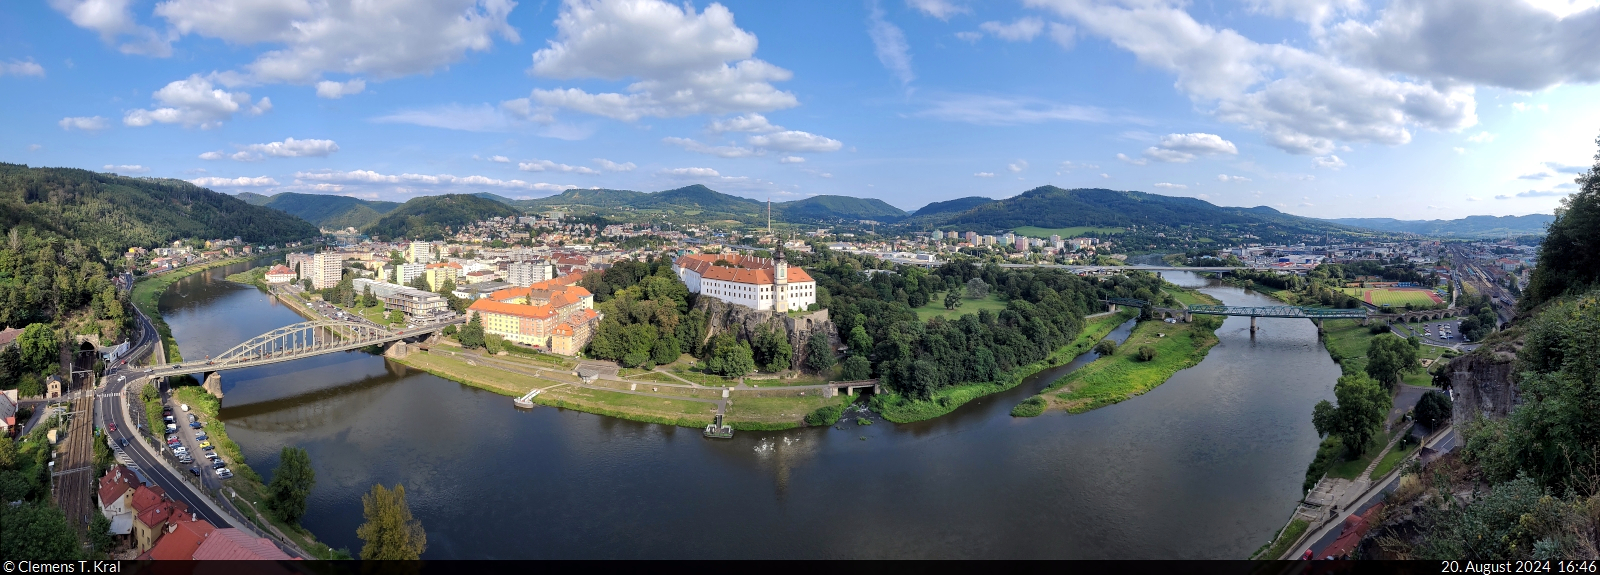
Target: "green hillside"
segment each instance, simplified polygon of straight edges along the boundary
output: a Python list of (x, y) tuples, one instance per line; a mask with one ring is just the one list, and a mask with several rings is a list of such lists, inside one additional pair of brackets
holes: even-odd
[[(622, 190), (571, 190), (546, 198), (516, 201), (514, 205), (532, 211), (563, 210), (575, 213), (592, 213), (626, 221), (644, 221), (666, 219), (682, 222), (707, 222), (731, 220), (753, 225), (764, 223), (767, 217), (767, 202), (718, 192), (703, 185), (696, 185), (650, 193)], [(790, 202), (774, 202), (771, 206), (774, 219), (786, 222), (824, 222), (867, 219), (889, 222), (904, 219), (905, 212), (878, 199), (823, 195)]]
[(981, 205), (997, 201), (990, 198), (978, 196), (971, 196), (946, 201), (929, 203), (911, 214), (916, 217), (922, 217), (940, 214), (950, 214), (964, 212)]
[(1531, 214), (1523, 216), (1474, 216), (1453, 220), (1402, 220), (1387, 218), (1346, 218), (1325, 220), (1334, 223), (1383, 231), (1434, 236), (1463, 237), (1498, 237), (1528, 235), (1543, 235), (1546, 228), (1555, 217), (1550, 214)]
[(447, 234), (470, 224), (493, 217), (522, 216), (522, 211), (500, 202), (471, 195), (460, 194), (415, 197), (383, 216), (363, 230), (368, 234), (385, 239), (404, 238), (423, 240), (433, 240), (444, 239)]
[(252, 192), (241, 192), (235, 195), (235, 197), (252, 205), (259, 206), (264, 206), (271, 200), (272, 196), (269, 196)]
[(875, 198), (860, 198), (832, 195), (820, 195), (800, 200), (773, 204), (774, 212), (781, 212), (784, 221), (841, 219), (850, 220), (873, 220), (885, 222), (894, 222), (907, 217), (906, 212)]
[(286, 192), (272, 196), (262, 205), (285, 212), (310, 222), (324, 229), (342, 229), (348, 227), (362, 228), (375, 222), (385, 214), (400, 206), (398, 202), (363, 200), (346, 196), (319, 194), (303, 194)]

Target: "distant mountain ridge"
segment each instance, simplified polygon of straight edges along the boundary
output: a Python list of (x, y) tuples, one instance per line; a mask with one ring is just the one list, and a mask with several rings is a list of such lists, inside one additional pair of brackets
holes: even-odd
[(444, 239), (448, 233), (459, 230), (471, 224), (494, 217), (511, 217), (523, 215), (521, 210), (501, 202), (468, 194), (448, 194), (444, 195), (416, 197), (400, 205), (363, 229), (365, 233), (387, 240), (401, 238), (417, 240), (433, 240)]
[[(767, 202), (718, 192), (700, 184), (678, 188), (654, 192), (601, 189), (574, 189), (546, 198), (516, 201), (513, 205), (529, 210), (567, 209), (571, 210), (588, 209), (607, 211), (621, 210), (635, 213), (613, 214), (633, 219), (643, 216), (690, 216), (709, 221), (732, 220), (755, 225), (766, 220)], [(866, 220), (893, 222), (905, 219), (907, 213), (879, 199), (832, 195), (819, 195), (799, 200), (771, 203), (772, 218), (786, 222), (818, 222)]]
[(1043, 186), (1006, 199), (981, 202), (969, 197), (953, 201), (971, 203), (972, 207), (958, 212), (960, 204), (954, 206), (930, 205), (934, 210), (932, 214), (915, 218), (931, 225), (967, 226), (976, 229), (999, 230), (1030, 226), (1046, 228), (1060, 228), (1080, 226), (1103, 227), (1153, 226), (1180, 228), (1186, 226), (1251, 226), (1274, 225), (1307, 233), (1349, 230), (1345, 226), (1283, 213), (1266, 206), (1247, 208), (1218, 206), (1196, 198), (1157, 195), (1143, 192), (1102, 189), (1064, 189), (1053, 186)]
[(347, 196), (324, 194), (306, 194), (287, 192), (269, 196), (248, 192), (243, 192), (235, 196), (250, 203), (279, 210), (312, 223), (323, 229), (336, 230), (350, 227), (361, 229), (375, 222), (385, 214), (400, 206), (399, 202), (364, 200)]
[(1532, 214), (1521, 216), (1471, 216), (1454, 220), (1403, 220), (1388, 218), (1348, 218), (1326, 219), (1325, 221), (1383, 231), (1434, 236), (1485, 237), (1496, 237), (1524, 235), (1541, 235), (1545, 233), (1545, 229), (1554, 219), (1553, 214)]

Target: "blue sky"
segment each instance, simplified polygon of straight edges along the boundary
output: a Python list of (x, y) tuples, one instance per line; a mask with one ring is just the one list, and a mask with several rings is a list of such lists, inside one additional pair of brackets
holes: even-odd
[(1096, 0), (663, 3), (656, 0), (389, 0), (378, 12), (334, 0), (27, 0), (0, 10), (0, 161), (186, 179), (222, 191), (333, 193), (398, 201), (425, 194), (488, 191), (511, 197), (543, 197), (573, 186), (656, 191), (698, 182), (732, 194), (783, 201), (822, 193), (875, 197), (909, 210), (934, 201), (974, 195), (1002, 198), (1041, 185), (1137, 190), (1322, 217), (1456, 218), (1466, 215), (1548, 213), (1570, 189), (1575, 167), (1591, 165), (1600, 128), (1600, 0), (1246, 0), (1240, 1)]

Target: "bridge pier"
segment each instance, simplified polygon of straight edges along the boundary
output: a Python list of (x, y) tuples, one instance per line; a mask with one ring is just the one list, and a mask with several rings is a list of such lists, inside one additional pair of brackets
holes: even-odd
[(399, 340), (393, 342), (386, 347), (383, 355), (388, 358), (401, 359), (405, 358), (410, 352), (409, 346), (404, 340)]
[(1258, 328), (1257, 325), (1257, 316), (1250, 316), (1250, 333), (1252, 337), (1256, 334)]
[(1117, 305), (1113, 303), (1108, 303), (1108, 313), (1117, 313), (1118, 309)]
[(222, 399), (224, 394), (221, 389), (221, 379), (220, 372), (212, 372), (205, 374), (202, 388), (215, 397)]

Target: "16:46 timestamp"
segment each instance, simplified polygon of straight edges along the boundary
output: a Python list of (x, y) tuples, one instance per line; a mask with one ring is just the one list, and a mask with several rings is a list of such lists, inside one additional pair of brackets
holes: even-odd
[(1576, 561), (1561, 561), (1536, 560), (1532, 561), (1476, 562), (1441, 561), (1441, 573), (1477, 573), (1481, 574), (1496, 573), (1600, 573), (1600, 563), (1592, 560)]

